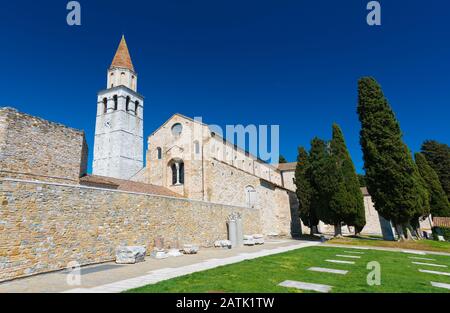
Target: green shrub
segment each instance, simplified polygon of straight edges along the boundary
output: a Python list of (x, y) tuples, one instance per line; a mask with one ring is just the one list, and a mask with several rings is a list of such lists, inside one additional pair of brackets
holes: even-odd
[(433, 238), (436, 240), (438, 240), (438, 235), (443, 236), (446, 241), (450, 241), (450, 228), (440, 227), (433, 227), (432, 231), (433, 233)]

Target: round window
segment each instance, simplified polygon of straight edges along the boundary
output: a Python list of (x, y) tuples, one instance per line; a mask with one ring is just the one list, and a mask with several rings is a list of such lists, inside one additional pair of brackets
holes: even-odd
[(171, 130), (173, 135), (177, 137), (181, 135), (183, 127), (181, 127), (183, 126), (179, 123), (173, 125)]

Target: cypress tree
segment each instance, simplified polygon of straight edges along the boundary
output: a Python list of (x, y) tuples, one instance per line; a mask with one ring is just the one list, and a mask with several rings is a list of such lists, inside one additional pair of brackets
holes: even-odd
[(358, 115), (362, 126), (360, 134), (360, 139), (363, 152), (366, 175), (367, 187), (373, 199), (376, 208), (380, 215), (394, 223), (400, 238), (404, 238), (403, 228), (408, 226), (412, 219), (425, 211), (425, 194), (419, 178), (418, 171), (408, 147), (403, 142), (399, 124), (378, 83), (372, 78), (365, 77), (359, 80), (358, 97)]
[[(338, 176), (340, 186), (332, 198), (331, 207), (336, 212), (336, 216), (348, 225), (355, 227), (355, 232), (358, 233), (363, 229), (366, 223), (365, 218), (365, 210), (363, 196), (361, 191), (358, 177), (352, 160), (347, 148), (341, 128), (336, 124), (334, 124), (331, 145), (331, 153), (337, 166), (337, 170), (341, 173)], [(342, 222), (338, 220), (335, 222), (339, 223)]]
[(280, 155), (279, 158), (279, 164), (286, 163), (287, 163), (287, 161), (283, 155)]
[(315, 233), (319, 222), (314, 211), (311, 206), (311, 199), (313, 196), (313, 189), (311, 185), (310, 180), (309, 173), (310, 169), (308, 157), (308, 153), (303, 147), (299, 147), (298, 149), (297, 166), (296, 164), (295, 176), (296, 192), (299, 203), (299, 211), (300, 217), (304, 225), (310, 228), (311, 231), (311, 235)]
[(366, 182), (365, 175), (361, 174), (358, 174), (358, 178), (360, 186), (361, 187), (366, 187)]
[(428, 140), (423, 143), (421, 150), (426, 159), (429, 164), (434, 170), (438, 176), (443, 189), (449, 201), (450, 199), (450, 148), (448, 145), (432, 140)]
[(424, 181), (430, 196), (430, 204), (431, 214), (435, 217), (450, 217), (450, 205), (447, 197), (442, 187), (437, 174), (427, 161), (426, 157), (421, 153), (415, 153), (415, 160), (420, 173)]
[(311, 185), (314, 190), (314, 193), (311, 201), (311, 205), (314, 211), (317, 215), (317, 218), (327, 224), (335, 225), (335, 235), (340, 235), (340, 230), (341, 222), (345, 219), (340, 215), (341, 211), (335, 209), (340, 205), (341, 201), (344, 201), (340, 195), (345, 193), (342, 192), (343, 187), (341, 173), (338, 169), (336, 162), (330, 152), (330, 145), (328, 145), (322, 140), (318, 138), (314, 138), (311, 143), (310, 158), (310, 165)]

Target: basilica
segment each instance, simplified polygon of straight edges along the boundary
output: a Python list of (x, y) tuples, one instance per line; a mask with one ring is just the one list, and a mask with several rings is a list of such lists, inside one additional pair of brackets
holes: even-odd
[(93, 169), (93, 176), (114, 178), (139, 182), (164, 187), (179, 195), (188, 199), (250, 207), (261, 211), (264, 234), (290, 236), (297, 223), (291, 220), (291, 213), (297, 211), (297, 205), (293, 180), (295, 168), (295, 163), (274, 166), (263, 161), (217, 135), (207, 125), (180, 114), (175, 114), (148, 137), (148, 149), (146, 153), (146, 166), (144, 167), (143, 153), (144, 141), (143, 125), (144, 97), (137, 92), (137, 76), (125, 38), (122, 38), (107, 75), (107, 88), (98, 94)]

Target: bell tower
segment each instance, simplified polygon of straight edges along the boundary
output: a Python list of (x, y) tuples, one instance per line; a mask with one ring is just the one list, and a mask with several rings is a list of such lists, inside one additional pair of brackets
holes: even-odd
[(124, 35), (122, 37), (119, 46), (107, 74), (107, 88), (98, 93), (97, 102), (97, 111), (94, 148), (93, 174), (103, 176), (129, 180), (143, 168), (143, 113), (144, 97), (137, 92), (137, 78)]

